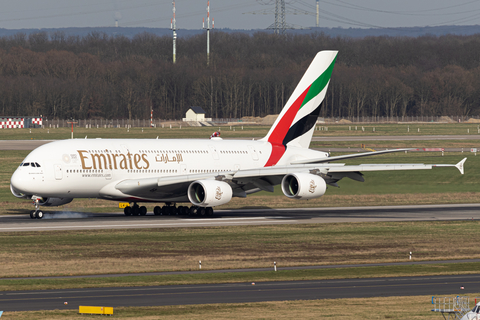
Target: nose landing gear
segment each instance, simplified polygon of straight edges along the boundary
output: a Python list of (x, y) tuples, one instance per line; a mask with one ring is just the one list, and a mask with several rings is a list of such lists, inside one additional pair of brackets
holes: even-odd
[(35, 210), (32, 210), (30, 213), (30, 218), (33, 219), (41, 219), (45, 216), (44, 215), (43, 211), (39, 210), (40, 205), (40, 201), (41, 199), (35, 197), (33, 200), (33, 202), (35, 206)]

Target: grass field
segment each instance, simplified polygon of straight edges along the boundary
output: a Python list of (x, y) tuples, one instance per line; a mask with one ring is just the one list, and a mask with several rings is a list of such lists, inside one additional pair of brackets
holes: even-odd
[[(408, 252), (413, 251), (414, 261), (480, 258), (480, 247), (471, 244), (480, 242), (479, 221), (424, 222), (321, 224), (302, 224), (296, 225), (189, 228), (64, 231), (0, 233), (0, 259), (9, 262), (0, 265), (1, 277), (17, 277), (146, 272), (190, 270), (198, 270), (198, 261), (202, 260), (202, 269), (261, 268), (271, 268), (275, 260), (278, 267), (291, 266), (408, 261)], [(460, 267), (453, 264), (447, 267), (436, 268), (437, 271), (453, 272)], [(462, 271), (479, 271), (480, 264), (466, 265)], [(408, 267), (399, 267), (386, 272), (392, 275)], [(320, 271), (321, 275), (335, 277), (335, 273)], [(223, 279), (230, 277), (243, 277), (240, 275), (224, 275)], [(426, 269), (419, 267), (418, 272), (423, 273)], [(413, 269), (403, 274), (414, 274)], [(467, 233), (469, 241), (464, 241)], [(372, 274), (379, 274), (378, 270)]]
[[(431, 296), (411, 296), (407, 297), (385, 297), (357, 299), (344, 299), (270, 302), (237, 304), (219, 304), (132, 308), (114, 308), (114, 317), (124, 319), (142, 319), (146, 320), (157, 319), (235, 319), (326, 319), (337, 320), (352, 319), (359, 320), (402, 319), (417, 320), (421, 319), (430, 320), (437, 320), (442, 319), (441, 314), (432, 312)], [(78, 310), (70, 310), (67, 311), (6, 312), (2, 318), (15, 320), (32, 319), (98, 319), (99, 316), (78, 315)], [(477, 295), (471, 294), (470, 297), (473, 301)]]
[(478, 274), (480, 270), (480, 263), (462, 263), (452, 264), (436, 264), (420, 265), (373, 267), (335, 268), (308, 270), (282, 270), (278, 267), (277, 272), (271, 271), (254, 272), (201, 274), (128, 276), (120, 277), (94, 277), (54, 279), (28, 279), (0, 280), (0, 291), (31, 290), (46, 290), (80, 288), (123, 287), (182, 285), (232, 283), (240, 283), (286, 281), (297, 281), (314, 280), (366, 278), (393, 277), (400, 277), (463, 274)]
[[(81, 138), (133, 138), (148, 138), (152, 139), (176, 138), (209, 138), (214, 131), (220, 131), (223, 138), (260, 138), (265, 136), (270, 128), (270, 126), (239, 125), (233, 126), (193, 127), (185, 125), (180, 128), (179, 126), (150, 128), (132, 128), (128, 129), (122, 128), (74, 128), (74, 138)], [(317, 125), (313, 136), (371, 136), (394, 135), (418, 136), (423, 135), (468, 135), (475, 136), (479, 134), (480, 125), (471, 123), (455, 123), (451, 124), (439, 123), (416, 123), (414, 124), (374, 124), (363, 125), (364, 131), (361, 125)], [(71, 139), (71, 128), (63, 128), (25, 129), (9, 129), (1, 130), (0, 140), (46, 140)]]

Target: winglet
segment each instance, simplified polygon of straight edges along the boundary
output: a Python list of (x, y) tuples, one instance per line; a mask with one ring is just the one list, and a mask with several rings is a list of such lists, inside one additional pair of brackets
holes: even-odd
[(464, 164), (467, 158), (465, 158), (463, 159), (454, 166), (459, 170), (462, 175), (464, 174)]

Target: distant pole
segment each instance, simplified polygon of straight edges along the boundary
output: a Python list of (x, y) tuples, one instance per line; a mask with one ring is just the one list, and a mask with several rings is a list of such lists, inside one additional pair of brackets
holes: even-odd
[(153, 127), (153, 109), (151, 109), (151, 116), (150, 127)]
[(173, 1), (173, 19), (171, 19), (171, 29), (173, 32), (173, 62), (175, 65), (176, 61), (176, 40), (177, 36), (176, 29), (176, 14), (175, 1)]
[[(205, 28), (205, 19), (203, 19), (203, 29), (205, 29), (207, 30), (207, 65), (209, 65), (210, 43), (209, 45), (210, 39), (209, 35), (210, 29), (210, 9), (209, 0), (207, 3), (207, 27)], [(213, 19), (212, 17), (212, 28), (214, 28), (214, 24)]]
[(71, 121), (67, 121), (67, 123), (71, 123), (71, 139), (73, 139), (73, 125), (77, 123), (79, 123), (73, 120)]
[(316, 0), (316, 27), (319, 27), (319, 0)]

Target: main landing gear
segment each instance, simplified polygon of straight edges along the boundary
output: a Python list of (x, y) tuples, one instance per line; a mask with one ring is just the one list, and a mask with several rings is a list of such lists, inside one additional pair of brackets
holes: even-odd
[[(203, 207), (193, 206), (189, 207), (185, 206), (180, 206), (176, 207), (176, 205), (168, 202), (163, 206), (155, 206), (153, 211), (154, 215), (158, 216), (165, 215), (186, 215), (196, 217), (213, 216), (213, 208), (209, 207)], [(124, 213), (126, 216), (135, 215), (141, 215), (143, 216), (147, 214), (147, 210), (145, 206), (141, 206), (139, 207), (137, 203), (133, 203), (133, 205), (124, 208)]]
[(39, 200), (40, 199), (36, 199), (34, 200), (35, 210), (30, 211), (30, 218), (33, 219), (41, 219), (45, 216), (44, 215), (43, 211), (39, 210), (40, 205)]
[(145, 216), (147, 212), (147, 210), (145, 206), (141, 206), (141, 207), (136, 203), (134, 203), (133, 206), (128, 206), (124, 208), (124, 214), (127, 216), (133, 215), (135, 216), (142, 215), (140, 216)]

